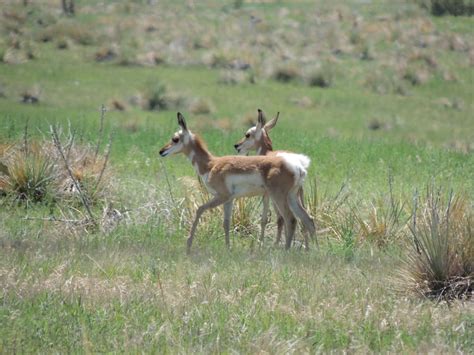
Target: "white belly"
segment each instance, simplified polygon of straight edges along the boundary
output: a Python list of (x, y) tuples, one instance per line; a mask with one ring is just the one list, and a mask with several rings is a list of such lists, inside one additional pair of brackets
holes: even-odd
[(226, 186), (229, 192), (235, 197), (251, 196), (260, 195), (264, 194), (265, 190), (264, 181), (260, 174), (256, 173), (252, 174), (236, 175), (231, 175), (227, 176), (225, 180)]

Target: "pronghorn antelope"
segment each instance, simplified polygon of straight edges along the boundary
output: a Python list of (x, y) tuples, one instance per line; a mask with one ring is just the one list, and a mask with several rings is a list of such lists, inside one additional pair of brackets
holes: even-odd
[(229, 231), (233, 200), (238, 197), (268, 194), (283, 218), (286, 232), (286, 249), (290, 247), (296, 224), (295, 215), (302, 220), (308, 230), (314, 233), (315, 229), (312, 219), (301, 205), (296, 193), (302, 185), (306, 174), (306, 170), (300, 161), (304, 156), (289, 154), (285, 156), (255, 156), (251, 157), (239, 156), (231, 156), (215, 157), (207, 149), (201, 138), (188, 130), (185, 120), (182, 114), (178, 112), (177, 117), (180, 130), (173, 134), (171, 141), (160, 150), (160, 155), (164, 157), (173, 154), (182, 153), (187, 156), (208, 190), (214, 196), (211, 200), (198, 208), (187, 241), (187, 251), (190, 252), (197, 225), (202, 214), (209, 209), (224, 205), (224, 227), (226, 244), (229, 248)]
[[(258, 118), (256, 126), (254, 126), (247, 130), (244, 137), (233, 146), (239, 154), (245, 155), (252, 151), (256, 151), (258, 155), (277, 156), (283, 156), (286, 154), (294, 154), (284, 151), (274, 151), (272, 143), (268, 133), (277, 123), (279, 116), (279, 111), (276, 116), (276, 117), (267, 123), (263, 111), (258, 108)], [(263, 197), (263, 210), (261, 222), (261, 240), (263, 240), (264, 232), (268, 220), (269, 200), (268, 194)], [(277, 235), (275, 245), (280, 243), (284, 221), (277, 208), (275, 210), (277, 217)], [(303, 198), (303, 188), (301, 185), (298, 191), (298, 197), (301, 205), (304, 207)], [(309, 165), (310, 160), (303, 156), (307, 159), (301, 159), (301, 163), (306, 170)], [(307, 233), (304, 233), (305, 247), (309, 249), (309, 242)]]

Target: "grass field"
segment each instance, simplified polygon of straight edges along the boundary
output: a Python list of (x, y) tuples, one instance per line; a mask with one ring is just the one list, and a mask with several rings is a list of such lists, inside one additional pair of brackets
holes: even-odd
[[(439, 193), (439, 211), (457, 211), (447, 223), (457, 227), (450, 238), (462, 240), (467, 254), (474, 249), (472, 234), (474, 181), (474, 28), (473, 17), (433, 17), (411, 2), (341, 0), (333, 2), (285, 1), (96, 1), (77, 0), (75, 17), (62, 14), (59, 1), (30, 2), (8, 0), (2, 10), (0, 54), (0, 352), (106, 352), (215, 353), (396, 352), (473, 353), (474, 311), (471, 292), (465, 299), (438, 302), (415, 293), (405, 272), (411, 268), (413, 210), (423, 226), (423, 209), (429, 210), (430, 197)], [(235, 204), (230, 251), (224, 247), (221, 209), (206, 214), (200, 223), (191, 255), (185, 255), (185, 240), (196, 208), (208, 198), (186, 157), (159, 158), (158, 151), (177, 129), (176, 111), (184, 112), (190, 129), (200, 134), (216, 155), (234, 154), (233, 145), (257, 117), (259, 107), (270, 117), (280, 112), (279, 124), (270, 132), (275, 148), (304, 153), (312, 159), (306, 184), (306, 204), (317, 222), (319, 246), (305, 252), (301, 247), (301, 235), (290, 252), (272, 244), (276, 228), (273, 215), (263, 248), (257, 245), (261, 199), (245, 199)], [(100, 191), (90, 202), (97, 227), (81, 225), (87, 213), (77, 195), (65, 197), (56, 184), (50, 184), (40, 202), (18, 196), (1, 185), (10, 151), (51, 147), (50, 125), (57, 125), (65, 148), (74, 130), (78, 161), (94, 150), (100, 138), (100, 161), (108, 160), (107, 136), (112, 133), (110, 156)], [(101, 104), (106, 105), (103, 134), (99, 130)], [(86, 176), (90, 167), (84, 163), (78, 174)], [(50, 166), (63, 166), (56, 154)], [(472, 272), (465, 277), (472, 283)]]

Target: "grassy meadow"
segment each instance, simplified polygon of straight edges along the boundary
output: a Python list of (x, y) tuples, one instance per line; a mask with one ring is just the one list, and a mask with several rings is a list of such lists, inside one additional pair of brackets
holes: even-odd
[[(413, 1), (368, 0), (302, 1), (107, 1), (75, 0), (75, 14), (64, 14), (59, 1), (4, 0), (0, 13), (0, 353), (31, 352), (288, 353), (339, 352), (470, 353), (474, 351), (473, 263), (474, 151), (474, 17), (434, 16)], [(268, 119), (280, 112), (279, 124), (270, 132), (275, 148), (308, 154), (312, 161), (305, 187), (306, 205), (316, 220), (318, 244), (304, 251), (300, 232), (289, 252), (272, 242), (277, 229), (273, 212), (263, 247), (258, 244), (261, 198), (235, 201), (229, 251), (224, 244), (221, 208), (203, 215), (190, 256), (185, 254), (185, 242), (197, 207), (209, 198), (185, 156), (160, 158), (158, 152), (178, 128), (175, 112), (182, 111), (192, 132), (200, 134), (215, 155), (234, 155), (233, 145), (256, 120), (258, 107), (264, 110)], [(438, 272), (464, 270), (453, 287), (443, 286), (441, 293), (429, 293), (433, 284), (421, 255), (427, 250), (439, 257), (429, 265)], [(57, 145), (66, 155), (72, 174), (67, 171)], [(448, 297), (442, 292), (457, 294), (458, 286), (464, 289), (462, 297)], [(53, 126), (60, 143), (51, 137)]]

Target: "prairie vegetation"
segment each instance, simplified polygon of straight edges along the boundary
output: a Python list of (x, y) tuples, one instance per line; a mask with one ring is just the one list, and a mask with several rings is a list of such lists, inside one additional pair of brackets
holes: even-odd
[[(33, 1), (5, 0), (0, 13), (0, 352), (95, 352), (118, 351), (174, 352), (420, 352), (474, 352), (473, 278), (474, 108), (474, 31), (470, 1), (264, 1), (76, 1), (66, 15), (59, 0)], [(234, 154), (233, 145), (257, 119), (257, 107), (271, 114), (281, 111), (280, 120), (270, 134), (275, 148), (307, 154), (312, 161), (305, 187), (305, 203), (317, 223), (319, 247), (304, 252), (300, 232), (289, 253), (273, 243), (277, 225), (273, 214), (263, 247), (258, 246), (261, 200), (245, 199), (235, 202), (230, 251), (224, 247), (221, 209), (203, 215), (191, 257), (185, 256), (185, 240), (197, 207), (210, 198), (186, 159), (159, 160), (158, 150), (176, 129), (176, 110), (184, 111), (195, 131), (201, 135), (215, 155)]]

